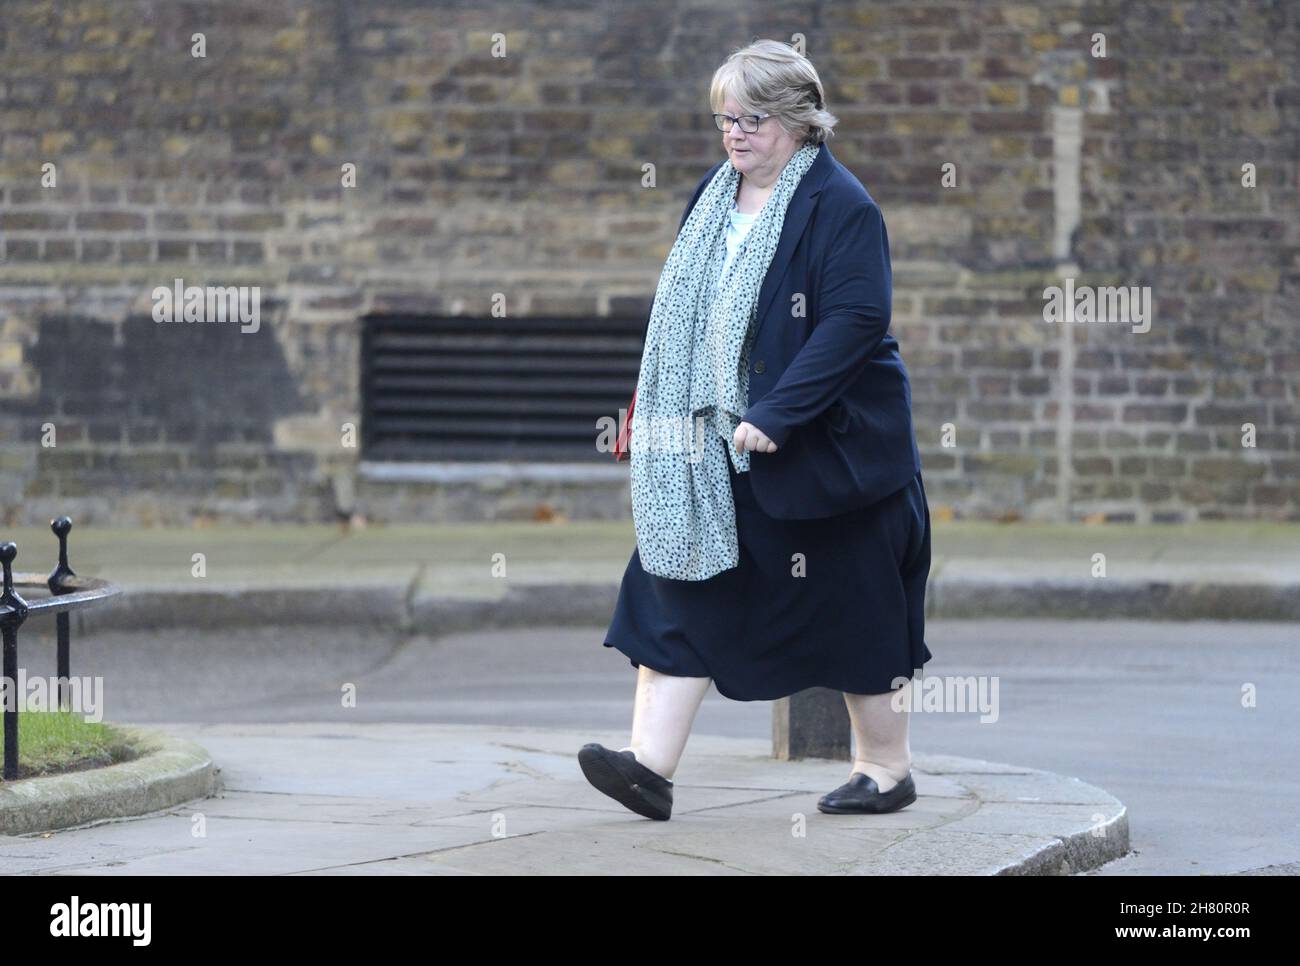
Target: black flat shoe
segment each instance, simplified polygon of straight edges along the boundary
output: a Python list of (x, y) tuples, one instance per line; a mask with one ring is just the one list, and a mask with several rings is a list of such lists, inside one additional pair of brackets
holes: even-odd
[(848, 782), (823, 796), (818, 802), (819, 810), (826, 813), (840, 814), (853, 813), (884, 813), (898, 810), (914, 802), (917, 796), (910, 770), (907, 776), (886, 792), (880, 792), (877, 782), (869, 776), (860, 772), (854, 772)]
[(578, 754), (579, 763), (585, 776), (594, 787), (637, 814), (657, 820), (670, 819), (673, 801), (673, 783), (637, 761), (632, 751), (615, 752), (595, 742), (583, 745)]

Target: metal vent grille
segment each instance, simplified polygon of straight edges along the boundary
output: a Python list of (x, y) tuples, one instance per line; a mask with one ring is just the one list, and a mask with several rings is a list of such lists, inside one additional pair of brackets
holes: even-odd
[(646, 320), (634, 318), (482, 318), (410, 316), (370, 316), (362, 319), (362, 459), (381, 461), (506, 460), (589, 462), (613, 460), (609, 453), (596, 451), (597, 420), (604, 415), (617, 420), (636, 383)]

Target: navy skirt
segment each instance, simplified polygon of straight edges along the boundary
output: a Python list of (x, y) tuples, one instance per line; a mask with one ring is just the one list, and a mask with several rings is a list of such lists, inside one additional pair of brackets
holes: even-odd
[(895, 689), (898, 679), (908, 679), (932, 657), (924, 639), (925, 592), (930, 566), (930, 514), (920, 472), (902, 489), (867, 507), (819, 520), (783, 520), (770, 517), (756, 503), (748, 474), (730, 470), (739, 546), (739, 565), (703, 581), (672, 580), (645, 573), (635, 549), (627, 566), (604, 645), (625, 653), (633, 667), (644, 665), (671, 676), (711, 677), (719, 693), (736, 701), (771, 700), (818, 686), (856, 694), (876, 694)]

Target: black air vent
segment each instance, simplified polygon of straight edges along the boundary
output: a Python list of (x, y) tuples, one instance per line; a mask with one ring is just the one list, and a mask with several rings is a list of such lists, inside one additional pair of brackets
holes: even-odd
[(617, 420), (637, 381), (645, 319), (487, 318), (408, 316), (370, 316), (362, 320), (362, 459), (390, 461), (513, 460), (614, 462), (611, 453), (596, 451), (597, 419), (603, 415)]

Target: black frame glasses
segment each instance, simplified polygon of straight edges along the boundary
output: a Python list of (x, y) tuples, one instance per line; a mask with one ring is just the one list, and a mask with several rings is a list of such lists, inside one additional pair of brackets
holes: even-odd
[[(749, 114), (738, 117), (723, 113), (713, 113), (712, 117), (718, 130), (727, 134), (731, 129), (733, 124), (739, 122), (742, 132), (753, 134), (757, 132), (762, 121), (772, 116), (771, 114)], [(746, 126), (748, 121), (751, 126)]]

